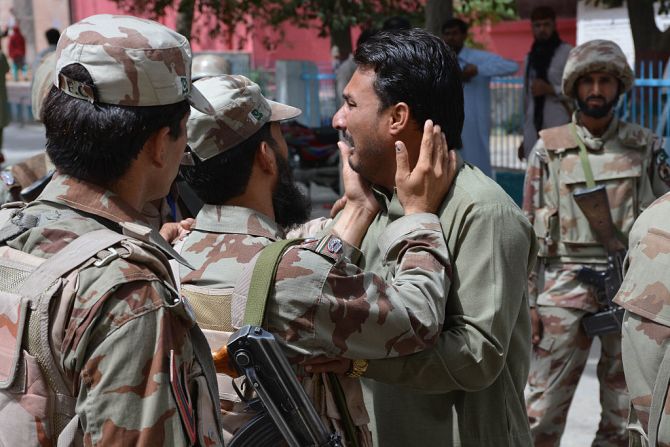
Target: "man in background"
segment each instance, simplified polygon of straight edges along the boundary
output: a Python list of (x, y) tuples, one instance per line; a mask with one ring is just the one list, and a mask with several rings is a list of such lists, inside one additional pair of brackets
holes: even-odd
[(534, 41), (526, 61), (526, 71), (524, 81), (524, 117), (525, 115), (523, 142), (518, 151), (518, 157), (527, 159), (538, 138), (538, 132), (543, 129), (562, 125), (569, 122), (571, 113), (567, 99), (561, 95), (561, 85), (563, 71), (571, 46), (561, 40), (556, 30), (556, 19), (555, 12), (548, 6), (535, 7), (531, 13), (531, 22)]
[(464, 46), (467, 36), (468, 24), (462, 20), (454, 18), (444, 23), (442, 29), (443, 39), (452, 50), (457, 54), (462, 73), (465, 117), (461, 136), (463, 144), (461, 155), (465, 161), (477, 167), (488, 176), (492, 176), (489, 141), (491, 123), (490, 100), (490, 90), (489, 85), (492, 77), (512, 75), (519, 69), (518, 64), (490, 52), (469, 48)]

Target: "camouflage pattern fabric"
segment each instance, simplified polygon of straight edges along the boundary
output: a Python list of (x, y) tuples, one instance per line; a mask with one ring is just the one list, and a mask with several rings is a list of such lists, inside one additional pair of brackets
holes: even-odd
[[(576, 141), (567, 125), (542, 131), (530, 159), (525, 182), (523, 211), (534, 226), (539, 245), (539, 264), (529, 281), (531, 301), (541, 315), (561, 313), (570, 308), (574, 315), (596, 312), (598, 308), (593, 288), (577, 280), (576, 275), (582, 265), (601, 270), (606, 262), (606, 251), (598, 242), (588, 222), (571, 195), (575, 188), (585, 187), (586, 182)], [(642, 210), (670, 188), (663, 174), (668, 166), (656, 164), (662, 150), (659, 139), (649, 130), (614, 118), (602, 137), (595, 137), (583, 126), (576, 125), (577, 133), (589, 151), (588, 155), (596, 184), (606, 186), (613, 223), (626, 236)], [(538, 445), (558, 445), (565, 423), (574, 388), (569, 380), (561, 384), (561, 391), (542, 393), (551, 379), (551, 368), (546, 367), (547, 362), (560, 362), (561, 358), (570, 357), (575, 364), (572, 369), (577, 381), (586, 361), (583, 351), (589, 347), (579, 340), (586, 340), (581, 326), (576, 325), (573, 341), (568, 337), (553, 338), (546, 326), (542, 341), (533, 347), (527, 401), (533, 435)], [(628, 445), (623, 435), (613, 436), (612, 423), (618, 424), (618, 433), (625, 433), (626, 389), (606, 377), (623, 374), (618, 348), (604, 347), (599, 365), (603, 416), (594, 445), (609, 436), (611, 445)], [(557, 330), (571, 325), (558, 324)], [(612, 398), (617, 393), (621, 394), (619, 399)]]
[(17, 164), (5, 167), (0, 172), (0, 205), (10, 202), (22, 200), (20, 194), (22, 189), (29, 186), (34, 182), (44, 177), (48, 172), (54, 168), (53, 164), (45, 152), (33, 156)]
[[(53, 84), (69, 95), (92, 102), (130, 106), (151, 106), (172, 104), (187, 100), (197, 109), (205, 113), (213, 113), (212, 106), (191, 83), (191, 49), (187, 38), (154, 21), (128, 16), (100, 14), (89, 17), (66, 28), (59, 39), (56, 51), (56, 73)], [(92, 77), (96, 91), (61, 74), (62, 68), (73, 63), (82, 64)]]
[[(580, 309), (552, 306), (538, 306), (538, 311), (545, 329), (538, 349), (534, 349), (531, 366), (531, 372), (528, 379), (527, 404), (528, 415), (536, 447), (559, 446), (565, 423), (565, 419), (577, 386), (588, 357), (592, 341), (584, 332), (581, 325), (581, 320), (587, 313)], [(628, 397), (622, 371), (620, 334), (614, 333), (600, 337), (601, 343), (600, 359), (597, 368), (597, 376), (601, 386), (600, 398), (603, 408), (599, 425), (593, 445), (598, 447), (625, 446), (629, 443), (625, 427), (627, 417)]]
[(563, 72), (562, 91), (565, 96), (575, 98), (575, 85), (578, 79), (588, 73), (597, 72), (604, 72), (610, 74), (622, 83), (624, 93), (633, 87), (635, 77), (633, 71), (628, 63), (625, 55), (619, 46), (614, 41), (597, 39), (589, 41), (574, 48), (570, 52)]
[[(378, 239), (386, 261), (396, 274), (394, 280), (386, 282), (376, 275), (364, 272), (349, 261), (359, 258), (357, 250), (334, 236), (321, 244), (314, 238), (290, 249), (284, 255), (277, 271), (275, 286), (266, 309), (266, 328), (277, 336), (291, 362), (297, 363), (316, 355), (341, 356), (353, 359), (369, 359), (411, 354), (433, 344), (440, 332), (444, 315), (445, 293), (450, 283), (448, 253), (436, 216), (429, 214), (416, 214), (400, 220)], [(206, 205), (197, 216), (194, 230), (185, 240), (181, 253), (196, 269), (192, 271), (181, 268), (182, 284), (221, 289), (235, 288), (245, 267), (264, 246), (284, 236), (277, 224), (265, 216), (247, 208)], [(333, 421), (340, 418), (333, 403), (328, 401), (329, 390), (324, 388), (326, 381), (308, 374), (298, 366), (298, 377), (315, 401), (316, 406), (335, 429), (342, 429)], [(366, 425), (368, 421), (358, 380), (348, 380), (347, 391), (348, 404), (363, 444), (370, 445), (370, 437)], [(233, 308), (245, 308), (234, 301), (247, 299), (235, 291)], [(240, 327), (242, 313), (233, 314), (233, 326)]]
[[(76, 394), (76, 412), (80, 420), (76, 443), (89, 446), (114, 444), (152, 446), (159, 445), (223, 445), (217, 422), (218, 403), (212, 401), (201, 364), (196, 359), (189, 331), (195, 323), (188, 308), (175, 291), (169, 270), (160, 260), (173, 251), (155, 232), (151, 232), (139, 214), (110, 191), (64, 175), (57, 175), (38, 198), (23, 212), (41, 217), (41, 224), (7, 243), (10, 247), (35, 256), (48, 258), (81, 234), (106, 227), (113, 228), (138, 239), (138, 247), (133, 255), (138, 261), (132, 263), (125, 261), (123, 252), (110, 258), (103, 269), (91, 265), (66, 280), (54, 319), (67, 319), (64, 332), (51, 332), (53, 354)], [(34, 427), (24, 427), (43, 445), (51, 445), (55, 440), (45, 438), (44, 421), (36, 417)], [(0, 430), (16, 430), (11, 421), (0, 421)], [(25, 397), (26, 410), (31, 409), (31, 395)]]
[[(632, 445), (639, 446), (655, 445), (660, 446), (670, 446), (670, 389), (667, 382), (663, 382), (663, 375), (670, 373), (670, 353), (668, 342), (670, 338), (670, 282), (667, 277), (670, 264), (670, 194), (666, 194), (651, 205), (640, 217), (630, 233), (630, 250), (628, 255), (626, 276), (615, 301), (627, 310), (624, 318), (622, 347), (625, 376), (630, 395), (631, 407), (629, 427)], [(657, 428), (655, 437), (650, 429), (654, 422)], [(652, 407), (658, 408), (650, 415)]]
[[(410, 356), (370, 361), (364, 382), (367, 408), (372, 411), (374, 443), (383, 447), (410, 446), (509, 447), (531, 445), (523, 392), (528, 373), (530, 342), (530, 324), (525, 279), (533, 265), (537, 250), (531, 226), (507, 194), (492, 180), (479, 170), (464, 163), (459, 155), (458, 170), (453, 185), (437, 212), (453, 266), (451, 288), (434, 292), (446, 296), (445, 324), (435, 346)], [(390, 196), (379, 188), (376, 195), (382, 209), (369, 228), (361, 245), (366, 268), (389, 280), (396, 274), (384, 261), (384, 254), (377, 239), (405, 214), (396, 195)]]

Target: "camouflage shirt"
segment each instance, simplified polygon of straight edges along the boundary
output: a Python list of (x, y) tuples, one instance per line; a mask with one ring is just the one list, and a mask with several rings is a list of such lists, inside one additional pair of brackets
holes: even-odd
[[(36, 201), (30, 204), (23, 213), (41, 216), (40, 224), (7, 243), (11, 247), (39, 257), (48, 258), (82, 234), (107, 227), (134, 236), (140, 241), (134, 257), (145, 262), (125, 262), (123, 253), (108, 260), (104, 268), (89, 265), (68, 279), (60, 297), (56, 318), (68, 318), (64, 333), (51, 333), (55, 359), (76, 394), (76, 412), (80, 420), (79, 434), (85, 445), (104, 445), (117, 443), (125, 445), (223, 445), (216, 421), (218, 405), (212, 401), (202, 367), (196, 358), (189, 331), (194, 324), (193, 318), (174, 288), (169, 271), (156, 258), (174, 252), (155, 232), (151, 233), (138, 213), (114, 194), (97, 186), (62, 175), (56, 175)], [(34, 429), (40, 434), (39, 420)]]
[[(340, 250), (328, 250), (329, 244), (312, 239), (288, 250), (284, 255), (277, 271), (274, 293), (269, 299), (266, 312), (267, 329), (277, 335), (291, 360), (295, 362), (312, 355), (342, 356), (354, 359), (368, 359), (410, 354), (433, 344), (441, 329), (446, 296), (441, 291), (448, 290), (450, 282), (448, 253), (436, 216), (429, 214), (417, 214), (403, 219), (388, 229), (378, 241), (386, 263), (397, 275), (394, 282), (386, 282), (378, 276), (361, 270), (351, 262), (360, 256), (356, 249), (342, 241)], [(181, 253), (197, 269), (190, 271), (183, 266), (181, 270), (182, 283), (223, 289), (235, 287), (245, 267), (264, 246), (284, 236), (277, 224), (267, 217), (248, 208), (205, 205), (198, 215), (192, 232), (185, 240)]]
[[(630, 249), (627, 260), (626, 276), (614, 301), (626, 309), (623, 328), (622, 354), (626, 381), (631, 399), (630, 436), (635, 439), (649, 435), (650, 421), (657, 421), (658, 432), (657, 445), (668, 445), (670, 441), (670, 420), (667, 408), (670, 391), (667, 383), (662, 383), (662, 374), (667, 371), (670, 354), (668, 347), (670, 336), (670, 281), (668, 274), (670, 263), (670, 192), (653, 203), (638, 219), (630, 233)], [(653, 402), (660, 403), (657, 414), (650, 415)]]
[[(606, 251), (598, 242), (588, 222), (572, 197), (574, 189), (586, 186), (585, 174), (579, 157), (579, 149), (570, 129), (570, 125), (543, 130), (530, 158), (525, 181), (523, 211), (534, 226), (539, 245), (539, 256), (544, 264), (544, 276), (538, 279), (536, 274), (531, 275), (529, 286), (533, 303), (583, 309), (592, 312), (598, 308), (592, 289), (575, 280), (576, 273), (583, 264), (606, 264)], [(658, 197), (670, 189), (670, 170), (659, 140), (650, 130), (621, 121), (615, 117), (601, 137), (592, 136), (584, 126), (576, 125), (576, 133), (587, 148), (595, 183), (606, 186), (613, 223), (626, 236), (638, 215)], [(538, 284), (543, 287), (538, 292)]]

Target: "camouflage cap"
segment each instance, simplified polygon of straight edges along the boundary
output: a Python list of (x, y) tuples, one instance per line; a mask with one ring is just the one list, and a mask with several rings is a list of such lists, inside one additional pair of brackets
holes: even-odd
[(200, 54), (193, 57), (192, 72), (192, 80), (195, 81), (204, 77), (216, 76), (224, 74), (230, 74), (231, 70), (231, 62), (222, 56), (217, 54)]
[[(54, 84), (68, 95), (88, 101), (127, 106), (151, 106), (172, 104), (187, 100), (197, 109), (205, 113), (213, 113), (212, 105), (192, 86), (190, 77), (191, 59), (190, 44), (184, 36), (156, 22), (131, 16), (109, 15), (94, 15), (70, 26), (61, 34), (56, 51), (57, 57)], [(91, 74), (95, 87), (95, 91), (88, 86), (66, 77), (60, 72), (63, 67), (76, 63), (81, 64)]]
[(623, 86), (623, 92), (627, 91), (633, 86), (634, 80), (634, 74), (626, 59), (625, 55), (621, 49), (615, 42), (607, 40), (593, 40), (573, 48), (570, 52), (564, 69), (562, 83), (563, 95), (574, 98), (574, 91), (575, 85), (578, 79), (588, 73), (601, 71), (608, 73), (620, 80)]
[[(261, 94), (260, 87), (244, 76), (238, 75), (220, 75), (199, 80), (194, 83), (210, 101), (214, 108), (214, 115), (207, 115), (193, 109), (187, 123), (188, 135), (188, 143), (192, 153), (203, 161), (213, 157), (243, 142), (257, 132), (268, 122), (285, 120), (297, 117), (302, 111), (297, 108), (268, 100)], [(189, 164), (190, 160), (186, 156), (184, 163)]]

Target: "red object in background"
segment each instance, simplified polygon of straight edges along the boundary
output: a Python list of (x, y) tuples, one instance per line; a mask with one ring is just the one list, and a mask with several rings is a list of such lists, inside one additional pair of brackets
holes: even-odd
[[(263, 36), (270, 35), (274, 32), (257, 26), (258, 33), (247, 39), (243, 39), (238, 36), (225, 36), (212, 39), (207, 35), (205, 22), (201, 19), (193, 28), (192, 46), (194, 51), (240, 50), (252, 53), (252, 67), (273, 67), (276, 60), (281, 59), (314, 61), (323, 70), (331, 65), (330, 48), (330, 39), (317, 37), (317, 30), (297, 28), (288, 24), (284, 25), (285, 37), (276, 48), (269, 50), (262, 45)], [(533, 42), (530, 20), (507, 21), (473, 29), (475, 40), (485, 44), (485, 49), (522, 64)], [(71, 0), (71, 15), (75, 22), (92, 15), (105, 13), (124, 14), (111, 0)], [(576, 18), (557, 18), (557, 30), (563, 40), (574, 45), (576, 40)], [(177, 16), (173, 10), (160, 22), (174, 28)], [(354, 43), (361, 30), (356, 29), (352, 31), (352, 43)], [(244, 35), (243, 30), (237, 34)], [(522, 66), (520, 74), (524, 73)]]
[(8, 51), (9, 57), (14, 60), (15, 59), (24, 57), (26, 52), (24, 36), (22, 34), (18, 25), (15, 25), (9, 38)]

